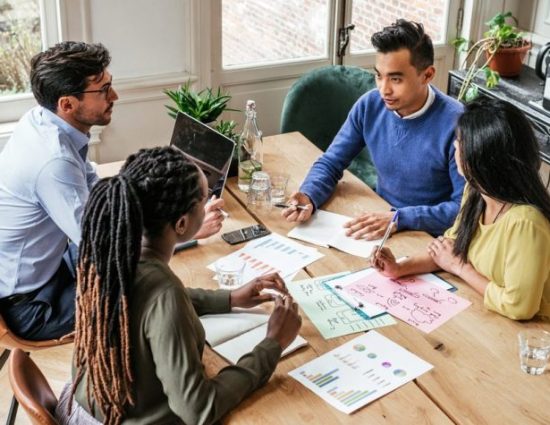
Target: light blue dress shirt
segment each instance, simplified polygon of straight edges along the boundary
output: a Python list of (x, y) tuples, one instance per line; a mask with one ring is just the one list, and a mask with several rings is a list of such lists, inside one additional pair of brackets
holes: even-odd
[(50, 280), (60, 266), (68, 240), (78, 244), (81, 236), (80, 223), (91, 186), (97, 181), (98, 177), (86, 156), (88, 148), (89, 136), (76, 129), (55, 114), (41, 107), (35, 107), (21, 118), (12, 136), (0, 154), (0, 298), (30, 292), (40, 287)]

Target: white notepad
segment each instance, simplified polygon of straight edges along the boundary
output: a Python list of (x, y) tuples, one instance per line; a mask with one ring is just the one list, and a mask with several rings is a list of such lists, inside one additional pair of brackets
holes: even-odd
[(347, 253), (364, 258), (370, 257), (373, 247), (381, 244), (381, 239), (369, 241), (362, 239), (356, 240), (345, 235), (346, 229), (342, 226), (353, 218), (346, 216), (322, 210), (318, 210), (308, 222), (299, 224), (287, 234), (287, 236), (324, 247), (333, 247)]
[[(234, 365), (244, 355), (252, 351), (256, 345), (262, 341), (266, 335), (269, 316), (264, 310), (257, 308), (256, 309), (238, 310), (224, 314), (206, 315), (199, 317), (205, 330), (206, 338), (212, 349)], [(281, 357), (282, 357), (308, 344), (306, 340), (298, 335), (292, 343), (282, 352)]]

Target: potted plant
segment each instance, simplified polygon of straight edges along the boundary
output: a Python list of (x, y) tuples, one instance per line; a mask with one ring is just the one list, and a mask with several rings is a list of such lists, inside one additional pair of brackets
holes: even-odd
[[(458, 51), (466, 51), (466, 57), (463, 63), (463, 68), (467, 70), (457, 99), (468, 101), (476, 97), (478, 93), (477, 86), (472, 84), (474, 77), (480, 73), (485, 74), (486, 88), (492, 88), (498, 84), (500, 77), (514, 77), (520, 74), (524, 57), (531, 47), (531, 44), (516, 27), (506, 22), (511, 18), (517, 26), (517, 19), (509, 12), (496, 14), (491, 20), (485, 23), (490, 27), (483, 38), (474, 43), (468, 48), (468, 41), (461, 37), (454, 40), (453, 44)], [(478, 66), (481, 60), (483, 66)]]
[(164, 93), (174, 102), (175, 106), (169, 105), (165, 105), (169, 112), (168, 113), (171, 117), (175, 118), (178, 112), (183, 112), (200, 121), (209, 124), (215, 122), (220, 115), (226, 110), (233, 111), (237, 110), (226, 108), (231, 97), (228, 93), (223, 93), (219, 87), (215, 93), (211, 88), (206, 88), (201, 91), (197, 92), (190, 88), (190, 81), (187, 81), (184, 85), (180, 85), (177, 90), (163, 90)]

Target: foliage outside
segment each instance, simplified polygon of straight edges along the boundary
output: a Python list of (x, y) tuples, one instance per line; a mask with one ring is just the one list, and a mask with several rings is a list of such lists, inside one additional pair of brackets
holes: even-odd
[[(507, 19), (512, 19), (517, 26), (517, 20), (510, 11), (505, 13), (499, 13), (486, 23), (489, 27), (488, 31), (484, 33), (484, 37), (476, 42), (468, 49), (469, 41), (461, 37), (455, 39), (452, 43), (458, 51), (466, 52), (466, 57), (463, 63), (463, 68), (467, 70), (465, 77), (458, 96), (459, 100), (469, 101), (477, 97), (478, 93), (478, 87), (472, 83), (475, 76), (482, 72), (484, 73), (486, 81), (486, 87), (490, 89), (496, 86), (500, 79), (499, 73), (490, 69), (488, 65), (499, 48), (522, 47), (529, 42), (523, 38), (523, 34), (514, 26), (507, 23)], [(477, 66), (483, 54), (487, 56), (482, 66)]]
[(0, 2), (0, 96), (30, 91), (30, 62), (32, 57), (41, 50), (41, 44), (40, 21), (37, 1), (19, 2), (16, 17), (13, 2)]

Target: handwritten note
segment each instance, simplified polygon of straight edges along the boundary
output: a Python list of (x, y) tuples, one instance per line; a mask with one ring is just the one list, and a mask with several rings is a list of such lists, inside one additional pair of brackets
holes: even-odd
[(334, 274), (336, 275), (325, 276), (314, 279), (308, 279), (292, 282), (287, 282), (287, 287), (294, 298), (316, 327), (324, 338), (327, 339), (358, 332), (363, 332), (374, 328), (392, 325), (396, 323), (395, 319), (388, 314), (384, 314), (373, 319), (368, 320), (359, 314), (352, 308), (324, 286), (324, 282), (347, 273)]
[(460, 297), (442, 288), (419, 277), (414, 277), (392, 280), (376, 272), (359, 280), (343, 289), (350, 295), (383, 308), (394, 316), (427, 333), (435, 329), (460, 312), (467, 308), (471, 303), (467, 300)]

